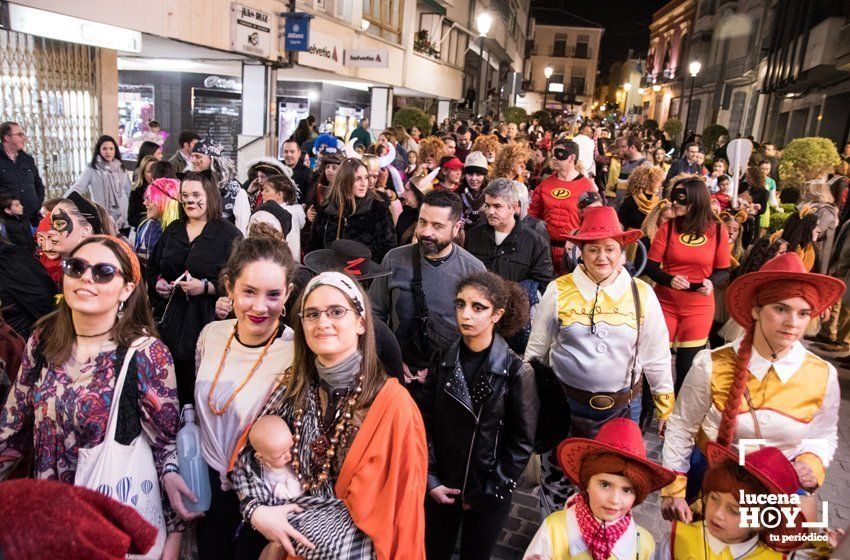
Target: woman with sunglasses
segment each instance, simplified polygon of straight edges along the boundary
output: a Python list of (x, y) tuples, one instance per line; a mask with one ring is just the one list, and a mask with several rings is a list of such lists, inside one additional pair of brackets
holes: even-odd
[(511, 494), (532, 453), (539, 406), (534, 370), (508, 347), (504, 337), (511, 337), (528, 322), (528, 301), (523, 288), (490, 272), (480, 272), (461, 280), (456, 291), (456, 319), (463, 337), (438, 357), (424, 385), (420, 404), (432, 453), (429, 463), (428, 481), (429, 497), (425, 500), (427, 557), (431, 560), (451, 559), (458, 535), (461, 531), (460, 559), (489, 559), (511, 511)]
[(566, 237), (579, 226), (580, 218), (578, 206), (579, 198), (584, 192), (597, 190), (596, 185), (576, 169), (578, 154), (578, 146), (572, 141), (564, 140), (559, 142), (553, 147), (551, 165), (553, 172), (535, 188), (529, 207), (529, 215), (544, 221), (547, 225), (552, 248), (552, 258), (556, 273), (564, 275), (563, 255), (565, 251)]
[[(602, 424), (615, 417), (627, 417), (639, 423), (642, 409), (642, 378), (646, 378), (661, 427), (673, 408), (673, 384), (666, 328), (658, 300), (648, 285), (640, 279), (633, 279), (623, 266), (625, 249), (643, 235), (639, 229), (623, 230), (612, 207), (590, 207), (585, 210), (581, 228), (566, 238), (580, 247), (583, 263), (572, 272), (550, 283), (535, 312), (525, 358), (529, 363), (536, 361), (554, 371), (553, 390), (566, 395), (571, 421), (570, 436), (593, 438)], [(546, 516), (562, 508), (573, 489), (559, 466), (554, 448), (541, 455), (541, 513)]]
[[(282, 323), (295, 265), (291, 253), (282, 236), (253, 233), (235, 246), (222, 273), (222, 283), (232, 304), (235, 319), (211, 322), (201, 332), (197, 346), (197, 372), (195, 382), (195, 408), (200, 427), (202, 456), (209, 467), (212, 495), (210, 508), (196, 523), (199, 557), (205, 559), (234, 560), (237, 548), (266, 543), (262, 537), (248, 527), (236, 534), (241, 518), (238, 499), (228, 478), (242, 436), (246, 433), (293, 359), (293, 333)], [(201, 514), (193, 514), (186, 519), (197, 518)]]
[(676, 369), (675, 388), (677, 394), (696, 355), (706, 345), (714, 314), (714, 299), (712, 295), (715, 284), (723, 284), (727, 281), (731, 264), (727, 228), (711, 210), (709, 193), (704, 180), (696, 175), (687, 175), (674, 180), (670, 196), (675, 217), (660, 227), (652, 242), (647, 258), (646, 274), (656, 283), (655, 290), (662, 308), (669, 333), (670, 347), (676, 349)]
[[(244, 521), (292, 557), (294, 541), (303, 543), (303, 537), (294, 526), (301, 520), (305, 529), (321, 525), (338, 534), (339, 545), (349, 551), (356, 549), (360, 554), (344, 558), (370, 557), (374, 553), (379, 558), (424, 559), (424, 509), (427, 472), (427, 447), (422, 419), (412, 398), (396, 379), (388, 379), (376, 356), (371, 304), (361, 286), (349, 276), (338, 272), (323, 272), (311, 280), (304, 289), (297, 309), (300, 320), (295, 322), (294, 359), (260, 415), (280, 415), (293, 430), (292, 467), (306, 494), (293, 503), (275, 497), (263, 481), (263, 472), (249, 441), (241, 451), (231, 478), (240, 501)], [(348, 515), (329, 518), (320, 510), (309, 508), (309, 499), (341, 499)], [(303, 513), (298, 504), (305, 504)]]
[(180, 199), (179, 218), (166, 227), (149, 260), (145, 273), (150, 298), (154, 301), (155, 314), (159, 316), (159, 332), (174, 357), (180, 402), (184, 404), (194, 402), (195, 354), (196, 344), (201, 331), (207, 324), (215, 319), (215, 304), (218, 297), (217, 281), (234, 241), (241, 238), (242, 234), (234, 225), (222, 218), (221, 209), (222, 200), (218, 188), (207, 174), (186, 173), (180, 187)]
[[(127, 446), (141, 431), (151, 447), (156, 468), (166, 490), (176, 483), (176, 435), (178, 427), (178, 407), (173, 363), (167, 347), (151, 335), (155, 332), (137, 258), (122, 240), (108, 236), (96, 235), (83, 240), (63, 261), (63, 297), (56, 310), (36, 323), (26, 348), (19, 374), (0, 415), (0, 480), (6, 478), (18, 462), (34, 452), (35, 459), (31, 477), (74, 483), (80, 450), (103, 443), (116, 381), (129, 347), (136, 347), (131, 364), (136, 394), (129, 409), (122, 408), (116, 439)], [(172, 509), (164, 502), (168, 537), (165, 558), (178, 558), (180, 524)]]

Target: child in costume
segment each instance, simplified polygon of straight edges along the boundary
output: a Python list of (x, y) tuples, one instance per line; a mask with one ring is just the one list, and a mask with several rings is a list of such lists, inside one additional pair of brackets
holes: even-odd
[(558, 446), (557, 455), (564, 472), (582, 490), (568, 501), (566, 509), (550, 514), (536, 533), (525, 553), (524, 560), (649, 560), (654, 553), (655, 543), (652, 535), (633, 521), (631, 510), (645, 499), (647, 495), (670, 483), (676, 477), (673, 473), (648, 459), (639, 425), (628, 418), (615, 418), (603, 425), (595, 439), (568, 438)]
[(290, 465), (292, 457), (291, 452), (294, 442), (290, 428), (282, 418), (272, 415), (266, 415), (256, 419), (249, 432), (249, 440), (254, 450), (255, 457), (261, 465), (263, 470), (263, 480), (276, 498), (291, 500), (303, 494), (301, 485)]
[(741, 492), (751, 496), (768, 494), (785, 495), (795, 494), (798, 488), (798, 478), (793, 465), (778, 448), (768, 446), (747, 454), (743, 466), (738, 464), (738, 457), (733, 451), (714, 442), (709, 442), (706, 451), (709, 467), (702, 484), (704, 519), (688, 523), (674, 521), (668, 545), (657, 548), (654, 560), (780, 560), (786, 556), (776, 548), (787, 551), (798, 546), (783, 542), (783, 536), (802, 529), (803, 515), (799, 514), (794, 521), (795, 528), (785, 527), (785, 520), (775, 530), (741, 527), (740, 498)]

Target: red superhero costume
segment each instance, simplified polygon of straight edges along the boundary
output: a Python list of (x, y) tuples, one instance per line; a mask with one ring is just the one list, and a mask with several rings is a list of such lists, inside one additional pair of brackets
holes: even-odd
[(564, 253), (565, 236), (570, 234), (580, 226), (580, 217), (578, 207), (579, 198), (583, 192), (597, 190), (595, 184), (589, 179), (579, 174), (573, 181), (564, 181), (557, 178), (557, 174), (552, 174), (542, 182), (534, 189), (529, 208), (529, 214), (545, 222), (551, 240), (553, 264), (558, 275), (564, 274), (562, 259)]

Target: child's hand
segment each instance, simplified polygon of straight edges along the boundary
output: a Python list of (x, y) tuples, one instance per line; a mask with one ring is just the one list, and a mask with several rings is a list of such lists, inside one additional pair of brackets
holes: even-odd
[(693, 513), (684, 498), (664, 497), (661, 504), (662, 514), (664, 519), (670, 521), (678, 521), (684, 523), (690, 523), (693, 519)]

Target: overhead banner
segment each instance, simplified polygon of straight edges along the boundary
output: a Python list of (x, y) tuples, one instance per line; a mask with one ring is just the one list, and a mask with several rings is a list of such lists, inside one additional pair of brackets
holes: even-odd
[(285, 13), (281, 14), (285, 17), (285, 39), (284, 50), (303, 52), (309, 50), (310, 30), (310, 21), (313, 16), (305, 13)]
[(272, 58), (272, 26), (275, 16), (238, 3), (231, 3), (231, 48), (235, 51), (267, 59)]
[(356, 49), (349, 49), (345, 51), (345, 58), (344, 62), (345, 66), (354, 67), (388, 68), (388, 59), (389, 57), (387, 49), (379, 49), (360, 48)]

